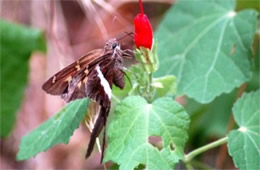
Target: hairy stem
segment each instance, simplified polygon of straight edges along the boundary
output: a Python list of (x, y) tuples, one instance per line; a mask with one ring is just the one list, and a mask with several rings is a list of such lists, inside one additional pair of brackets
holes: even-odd
[(194, 157), (208, 150), (216, 147), (226, 143), (228, 139), (228, 137), (223, 137), (225, 138), (222, 138), (218, 140), (208, 144), (199, 148), (198, 148), (191, 152), (185, 155), (184, 160), (183, 160), (185, 163), (186, 164), (190, 162)]

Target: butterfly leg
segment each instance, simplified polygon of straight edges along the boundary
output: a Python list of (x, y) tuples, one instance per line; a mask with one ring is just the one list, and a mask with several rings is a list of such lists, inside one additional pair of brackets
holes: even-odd
[(134, 57), (133, 58), (134, 54), (133, 56), (133, 51), (129, 49), (124, 50), (121, 52), (123, 52), (122, 55), (124, 58), (133, 59)]

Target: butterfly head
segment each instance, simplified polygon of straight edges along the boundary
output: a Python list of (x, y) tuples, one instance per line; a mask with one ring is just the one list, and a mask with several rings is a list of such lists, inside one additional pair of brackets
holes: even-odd
[(115, 38), (108, 40), (105, 45), (105, 50), (114, 50), (118, 48), (120, 49), (120, 46), (118, 42)]

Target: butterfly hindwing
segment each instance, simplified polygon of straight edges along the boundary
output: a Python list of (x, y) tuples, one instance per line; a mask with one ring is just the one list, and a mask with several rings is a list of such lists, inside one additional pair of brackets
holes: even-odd
[(88, 78), (88, 74), (86, 74), (88, 70), (88, 68), (84, 68), (86, 69), (81, 70), (77, 75), (72, 78), (72, 79), (68, 84), (68, 85), (63, 93), (62, 95), (61, 93), (61, 98), (65, 100), (67, 102), (69, 102), (73, 100), (82, 98), (86, 97), (85, 90), (85, 86), (84, 79), (86, 79)]
[(85, 90), (86, 90), (87, 97), (88, 97), (97, 102), (105, 107), (110, 107), (110, 103), (112, 92), (112, 82), (109, 81), (110, 76), (106, 74), (107, 70), (109, 69), (109, 65), (104, 65), (104, 63), (108, 62), (112, 63), (113, 61), (114, 60), (111, 61), (107, 60), (109, 61), (104, 61), (99, 64), (96, 65), (94, 69), (90, 72)]

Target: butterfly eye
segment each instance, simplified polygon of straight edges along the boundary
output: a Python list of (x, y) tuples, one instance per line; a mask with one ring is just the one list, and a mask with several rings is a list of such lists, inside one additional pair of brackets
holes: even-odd
[(112, 46), (113, 50), (114, 49), (118, 46), (118, 43), (113, 43)]

